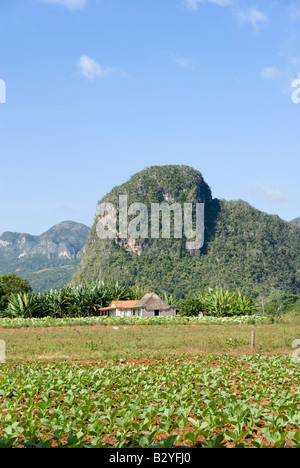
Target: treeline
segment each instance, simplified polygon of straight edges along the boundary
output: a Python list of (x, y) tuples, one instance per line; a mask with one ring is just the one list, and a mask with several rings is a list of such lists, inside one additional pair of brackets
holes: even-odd
[(20, 278), (14, 274), (8, 274), (0, 276), (0, 312), (6, 309), (8, 305), (10, 298), (15, 294), (20, 292), (27, 293), (31, 293), (32, 289), (30, 283), (25, 279)]
[[(28, 282), (13, 275), (5, 275), (0, 278), (0, 316), (4, 317), (39, 318), (46, 317), (59, 318), (90, 317), (99, 315), (99, 309), (107, 306), (114, 300), (140, 300), (149, 290), (140, 287), (122, 285), (118, 283), (108, 284), (102, 281), (96, 281), (95, 283), (75, 286), (68, 286), (58, 290), (52, 290), (41, 293), (34, 293)], [(265, 315), (280, 315), (288, 311), (293, 310), (300, 313), (300, 297), (292, 294), (276, 291), (271, 294), (269, 299), (265, 298), (260, 302), (238, 291), (217, 287), (205, 289), (197, 295), (188, 295), (179, 301), (173, 296), (166, 293), (160, 297), (169, 304), (178, 306), (180, 315), (189, 317), (193, 316), (206, 315), (216, 317), (228, 317), (243, 316), (261, 313)]]
[(87, 317), (99, 315), (99, 308), (106, 307), (114, 300), (137, 300), (142, 298), (146, 292), (142, 288), (126, 286), (122, 286), (117, 283), (109, 285), (102, 282), (98, 281), (92, 284), (76, 286), (68, 286), (58, 290), (52, 290), (42, 293), (35, 293), (26, 291), (22, 291), (10, 295), (5, 308), (1, 314), (2, 316), (27, 318), (30, 317), (51, 317), (55, 318), (78, 317)]
[[(39, 293), (33, 293), (28, 282), (13, 275), (6, 275), (0, 278), (0, 282), (6, 290), (5, 300), (2, 301), (2, 316), (17, 317), (51, 317), (55, 318), (76, 317), (87, 317), (99, 315), (99, 309), (107, 306), (114, 300), (139, 300), (149, 291), (140, 287), (121, 285), (119, 283), (107, 284), (102, 281), (97, 281), (91, 284), (75, 286), (68, 286), (58, 290), (51, 290), (47, 292)], [(206, 290), (203, 294), (196, 296), (187, 296), (184, 300), (176, 301), (172, 296), (165, 294), (161, 297), (172, 306), (176, 302), (180, 309), (180, 314), (186, 316), (196, 316), (200, 314), (222, 317), (249, 315), (257, 311), (257, 307), (251, 298), (243, 295), (239, 292), (233, 292), (218, 288)]]
[(252, 298), (245, 295), (238, 291), (232, 291), (221, 288), (209, 288), (204, 292), (197, 296), (190, 296), (181, 301), (180, 314), (186, 316), (196, 316), (200, 314), (221, 317), (226, 317), (248, 315), (258, 312), (258, 308)]

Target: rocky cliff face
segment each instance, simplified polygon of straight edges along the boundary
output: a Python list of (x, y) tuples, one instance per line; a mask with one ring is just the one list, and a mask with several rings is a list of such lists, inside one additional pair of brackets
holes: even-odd
[(11, 259), (22, 259), (40, 256), (49, 259), (78, 259), (90, 229), (86, 226), (78, 223), (66, 221), (54, 226), (46, 232), (39, 236), (33, 236), (29, 234), (25, 234), (8, 232), (3, 233), (0, 237), (0, 260)]
[[(35, 236), (27, 234), (8, 232), (3, 233), (0, 237), (0, 274), (13, 273), (26, 278), (30, 280), (34, 289), (44, 289), (48, 287), (59, 287), (63, 286), (62, 281), (65, 281), (66, 284), (80, 260), (81, 254), (89, 232), (89, 228), (84, 225), (70, 221), (65, 221), (54, 226), (46, 232), (39, 236)], [(47, 278), (47, 286), (43, 284), (43, 280)]]

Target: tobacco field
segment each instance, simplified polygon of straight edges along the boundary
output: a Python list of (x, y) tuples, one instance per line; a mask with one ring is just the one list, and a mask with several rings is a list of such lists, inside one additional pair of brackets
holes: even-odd
[(178, 358), (99, 362), (24, 363), (0, 364), (0, 447), (35, 447), (39, 448), (58, 447), (114, 448), (138, 447), (147, 448), (161, 447), (228, 448), (262, 448), (300, 448), (300, 363), (288, 356), (230, 356), (189, 357)]

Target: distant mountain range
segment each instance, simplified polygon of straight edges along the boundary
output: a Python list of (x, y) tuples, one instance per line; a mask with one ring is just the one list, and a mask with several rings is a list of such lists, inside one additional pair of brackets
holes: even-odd
[(58, 289), (65, 285), (75, 272), (80, 261), (82, 251), (89, 232), (89, 227), (82, 224), (71, 221), (64, 221), (52, 227), (46, 232), (38, 236), (23, 233), (5, 232), (0, 236), (0, 275), (12, 273), (29, 280), (32, 287), (36, 291), (42, 291), (54, 288)]
[(300, 217), (295, 219), (294, 219), (290, 222), (297, 225), (300, 225)]

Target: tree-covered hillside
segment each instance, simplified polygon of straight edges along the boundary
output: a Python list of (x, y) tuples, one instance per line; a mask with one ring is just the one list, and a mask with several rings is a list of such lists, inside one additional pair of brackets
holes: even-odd
[(85, 246), (84, 252), (78, 269), (72, 280), (72, 284), (90, 282), (99, 279), (144, 287), (160, 294), (164, 292), (180, 297), (196, 293), (207, 286), (240, 289), (250, 295), (268, 294), (272, 289), (285, 290), (296, 294), (300, 292), (300, 232), (298, 227), (279, 218), (259, 211), (243, 201), (229, 201), (213, 199), (209, 187), (204, 180), (200, 172), (187, 166), (156, 166), (147, 168), (131, 177), (129, 181), (115, 188), (100, 201), (117, 204), (119, 195), (128, 194), (128, 203), (141, 202), (150, 208), (151, 203), (166, 201), (170, 204), (177, 202), (205, 203), (205, 244), (201, 250), (191, 251), (185, 248), (186, 239), (151, 239), (100, 239), (96, 232), (96, 217)]

